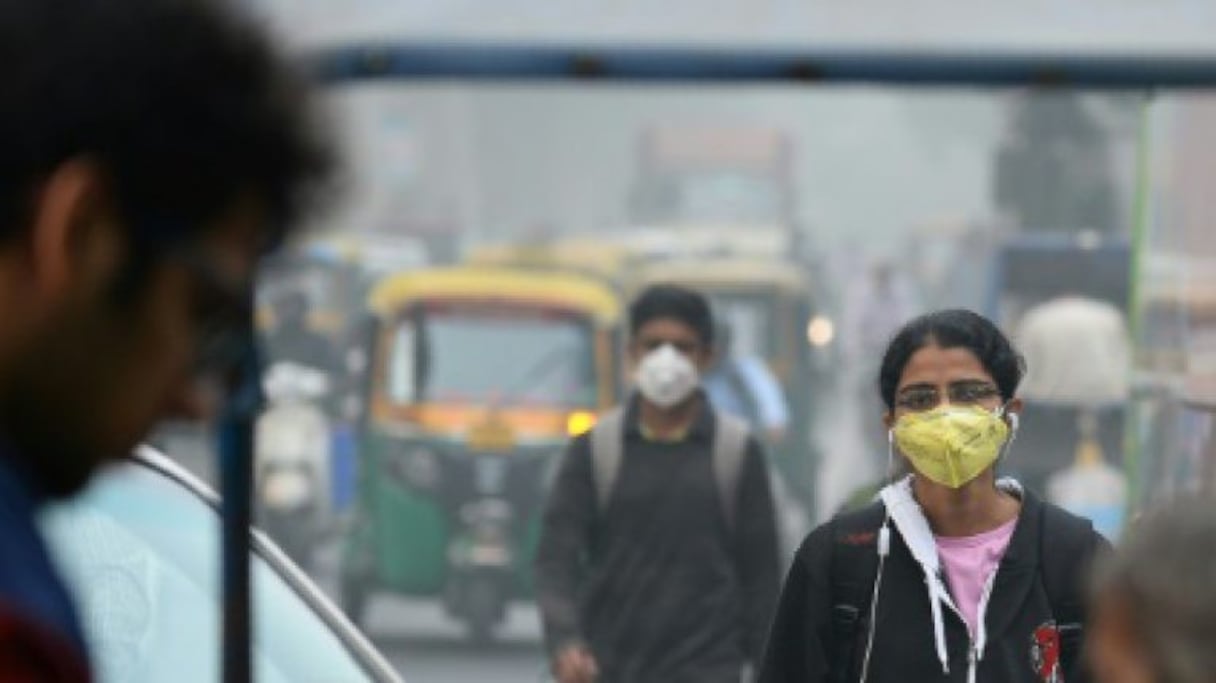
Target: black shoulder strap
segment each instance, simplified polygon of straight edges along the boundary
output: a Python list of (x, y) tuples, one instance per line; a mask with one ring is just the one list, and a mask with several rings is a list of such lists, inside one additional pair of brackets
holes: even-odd
[(832, 519), (832, 554), (830, 571), (833, 639), (830, 654), (830, 680), (834, 683), (845, 683), (856, 679), (862, 653), (862, 636), (867, 628), (874, 583), (878, 570), (877, 536), (885, 517), (885, 510), (880, 502), (855, 512)]
[(1040, 573), (1060, 638), (1060, 661), (1066, 677), (1080, 660), (1084, 636), (1083, 632), (1085, 619), (1084, 574), (1092, 559), (1094, 529), (1091, 521), (1073, 515), (1051, 504), (1044, 504), (1042, 510), (1040, 540)]

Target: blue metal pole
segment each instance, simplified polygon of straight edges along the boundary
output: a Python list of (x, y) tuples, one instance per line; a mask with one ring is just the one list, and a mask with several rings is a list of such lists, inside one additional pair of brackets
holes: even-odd
[(1201, 88), (1216, 86), (1216, 55), (1199, 55), (1061, 52), (1057, 53), (854, 49), (711, 46), (656, 46), (621, 44), (484, 43), (419, 41), (357, 43), (314, 51), (306, 57), (318, 78), (328, 83), (368, 79), (542, 81), (566, 80), (693, 83), (875, 83), (887, 85), (1004, 87), (1031, 86), (1108, 89)]
[(253, 681), (252, 658), (253, 625), (251, 599), (250, 551), (252, 518), (252, 491), (255, 425), (262, 406), (261, 365), (254, 331), (251, 324), (245, 335), (243, 357), (230, 379), (229, 395), (218, 429), (218, 443), (222, 498), (222, 653), (222, 680), (226, 683), (249, 683)]

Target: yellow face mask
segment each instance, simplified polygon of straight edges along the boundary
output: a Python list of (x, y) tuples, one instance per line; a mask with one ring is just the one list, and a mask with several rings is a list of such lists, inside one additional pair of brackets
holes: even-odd
[(957, 489), (972, 481), (996, 462), (1010, 435), (1010, 430), (1003, 418), (1003, 408), (993, 413), (977, 405), (968, 407), (944, 405), (930, 411), (905, 415), (897, 421), (893, 429), (894, 442), (909, 460), (918, 473), (935, 482), (953, 489)]

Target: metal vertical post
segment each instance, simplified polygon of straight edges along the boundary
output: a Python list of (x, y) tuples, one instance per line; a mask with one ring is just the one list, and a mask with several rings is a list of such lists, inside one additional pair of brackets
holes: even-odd
[(252, 491), (255, 426), (262, 405), (261, 366), (254, 332), (251, 324), (244, 337), (244, 349), (239, 365), (230, 377), (229, 394), (218, 430), (218, 446), (221, 472), (222, 510), (222, 682), (227, 683), (253, 683), (252, 660), (253, 622), (250, 558), (252, 515)]

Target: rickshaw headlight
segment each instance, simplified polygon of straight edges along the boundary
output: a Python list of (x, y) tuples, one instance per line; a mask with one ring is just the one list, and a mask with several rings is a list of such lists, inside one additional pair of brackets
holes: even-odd
[(571, 437), (578, 437), (590, 431), (596, 425), (598, 418), (595, 413), (587, 411), (576, 411), (569, 415), (567, 421), (567, 434)]
[(413, 488), (421, 490), (431, 490), (437, 486), (441, 475), (439, 458), (436, 453), (426, 448), (418, 447), (406, 449), (395, 465), (401, 478)]

